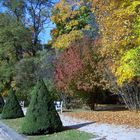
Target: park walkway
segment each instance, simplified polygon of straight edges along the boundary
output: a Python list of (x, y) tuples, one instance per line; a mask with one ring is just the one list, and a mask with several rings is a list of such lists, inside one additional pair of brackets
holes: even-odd
[(97, 135), (97, 137), (92, 140), (140, 140), (140, 129), (130, 128), (126, 126), (115, 125), (105, 124), (100, 124), (93, 122), (91, 122), (83, 120), (79, 120), (66, 116), (65, 116), (61, 114), (60, 116), (64, 126), (68, 126), (74, 129), (79, 129), (77, 130), (83, 131)]
[(16, 132), (12, 129), (10, 128), (6, 125), (1, 122), (0, 123), (0, 140), (28, 140), (23, 136), (22, 136)]
[(0, 133), (0, 140), (9, 140), (7, 138), (3, 136), (1, 132)]

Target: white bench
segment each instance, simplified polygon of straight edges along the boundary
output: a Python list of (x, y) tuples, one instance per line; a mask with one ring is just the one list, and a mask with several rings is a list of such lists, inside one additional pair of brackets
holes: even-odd
[(54, 101), (55, 108), (58, 112), (59, 110), (61, 114), (62, 113), (62, 109), (63, 101)]
[(24, 101), (20, 101), (19, 103), (22, 108), (24, 108)]

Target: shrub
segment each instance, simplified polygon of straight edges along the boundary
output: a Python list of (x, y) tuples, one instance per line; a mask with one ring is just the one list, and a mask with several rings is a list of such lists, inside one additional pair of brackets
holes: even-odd
[(4, 104), (4, 101), (2, 95), (0, 93), (0, 114), (2, 112)]
[(12, 119), (17, 118), (24, 117), (24, 116), (21, 106), (20, 106), (16, 96), (13, 90), (11, 89), (8, 96), (5, 104), (3, 108), (2, 114), (2, 118), (5, 119)]
[(25, 134), (31, 135), (40, 134), (47, 134), (60, 131), (62, 130), (62, 123), (58, 114), (56, 110), (55, 109), (54, 103), (43, 80), (40, 81), (39, 80), (34, 90), (33, 91), (32, 95), (31, 102), (27, 111), (27, 114), (25, 118), (24, 122), (22, 126), (22, 132)]

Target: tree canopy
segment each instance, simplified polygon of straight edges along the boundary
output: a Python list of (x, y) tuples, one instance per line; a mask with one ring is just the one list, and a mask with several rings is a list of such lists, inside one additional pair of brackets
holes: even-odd
[[(0, 91), (4, 97), (11, 87), (13, 87), (17, 95), (26, 100), (28, 98), (30, 101), (31, 92), (33, 88), (38, 80), (44, 78), (45, 83), (54, 96), (58, 98), (60, 94), (71, 96), (80, 94), (85, 95), (87, 94), (90, 99), (94, 100), (100, 93), (99, 91), (107, 92), (106, 90), (121, 97), (129, 109), (140, 109), (140, 103), (139, 105), (140, 97), (139, 93), (140, 77), (140, 63), (139, 59), (140, 55), (140, 0), (119, 0), (121, 1), (113, 0), (72, 0), (74, 1), (66, 0), (55, 1), (51, 0), (11, 0), (1, 0), (2, 5), (5, 9), (0, 14)], [(45, 27), (49, 25), (50, 21), (55, 25), (50, 34), (52, 38), (47, 44), (42, 44), (39, 37)]]

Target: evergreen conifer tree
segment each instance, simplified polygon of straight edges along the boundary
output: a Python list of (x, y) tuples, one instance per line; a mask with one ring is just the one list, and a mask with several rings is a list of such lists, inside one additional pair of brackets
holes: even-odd
[(24, 115), (21, 107), (18, 101), (14, 91), (11, 89), (9, 93), (5, 104), (3, 108), (2, 115), (1, 117), (4, 119), (12, 119), (17, 118), (24, 117)]
[(55, 108), (54, 103), (50, 94), (43, 80), (39, 81), (38, 82), (35, 89), (33, 91), (31, 101), (27, 111), (27, 114), (23, 123), (22, 128), (22, 132), (25, 134), (31, 135), (40, 134), (49, 134), (55, 132), (61, 131), (62, 129), (62, 123), (58, 114)]
[(4, 104), (4, 101), (2, 95), (0, 93), (0, 114), (2, 112)]

